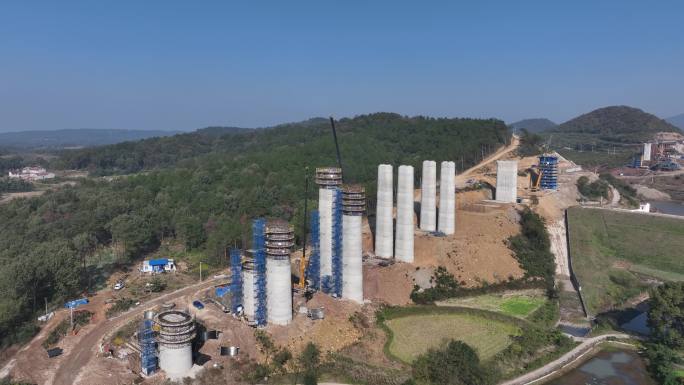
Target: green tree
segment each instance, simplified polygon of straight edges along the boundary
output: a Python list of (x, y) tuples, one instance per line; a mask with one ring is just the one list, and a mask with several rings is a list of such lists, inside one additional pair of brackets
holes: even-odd
[(440, 349), (431, 349), (427, 352), (416, 359), (413, 365), (413, 376), (416, 381), (421, 384), (432, 385), (484, 385), (493, 383), (492, 377), (480, 363), (479, 359), (475, 351), (471, 347), (460, 341), (451, 340), (444, 346)]

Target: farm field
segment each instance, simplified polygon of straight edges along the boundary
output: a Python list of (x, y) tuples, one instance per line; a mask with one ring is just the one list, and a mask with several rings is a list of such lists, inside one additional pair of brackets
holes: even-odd
[(477, 296), (462, 298), (454, 298), (436, 303), (442, 306), (459, 306), (486, 310), (500, 313), (518, 318), (525, 319), (546, 302), (546, 298), (542, 290), (521, 290), (501, 293), (487, 294)]
[(385, 321), (386, 326), (390, 328), (393, 334), (393, 338), (389, 346), (389, 352), (404, 362), (410, 363), (418, 356), (429, 349), (438, 347), (446, 340), (453, 339), (462, 341), (475, 349), (482, 360), (487, 360), (507, 347), (511, 342), (510, 336), (520, 333), (519, 328), (515, 325), (467, 313), (447, 313), (443, 314), (433, 314), (411, 315)]
[(648, 288), (643, 278), (650, 277), (661, 280), (682, 280), (684, 276), (684, 262), (681, 258), (681, 252), (684, 248), (684, 220), (633, 213), (606, 210), (588, 209), (576, 207), (568, 209), (569, 245), (574, 271), (578, 277), (589, 310), (593, 315), (621, 304)]

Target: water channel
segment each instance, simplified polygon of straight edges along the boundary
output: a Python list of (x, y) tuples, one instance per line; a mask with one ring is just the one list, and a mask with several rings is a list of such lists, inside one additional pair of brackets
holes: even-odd
[(558, 378), (546, 383), (546, 385), (655, 385), (655, 382), (650, 378), (646, 369), (644, 360), (634, 350), (627, 350), (611, 348), (607, 348), (600, 351), (590, 359)]

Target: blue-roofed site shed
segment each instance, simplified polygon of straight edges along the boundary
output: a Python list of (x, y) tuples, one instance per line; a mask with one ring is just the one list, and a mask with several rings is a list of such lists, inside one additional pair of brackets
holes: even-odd
[(144, 273), (153, 273), (174, 272), (176, 271), (176, 267), (173, 259), (162, 258), (158, 259), (145, 260), (142, 265), (140, 271)]

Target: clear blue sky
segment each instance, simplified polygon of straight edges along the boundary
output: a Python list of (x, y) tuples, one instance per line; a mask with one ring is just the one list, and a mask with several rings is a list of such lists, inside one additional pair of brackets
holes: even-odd
[(560, 122), (598, 107), (619, 104), (636, 106), (665, 118), (684, 111), (684, 1), (593, 0), (589, 1), (353, 1), (215, 1), (6, 1), (0, 2), (0, 131), (69, 128), (192, 129), (211, 125), (262, 126), (320, 116), (349, 116), (378, 111), (453, 117), (497, 117), (509, 122), (528, 117), (547, 117)]

